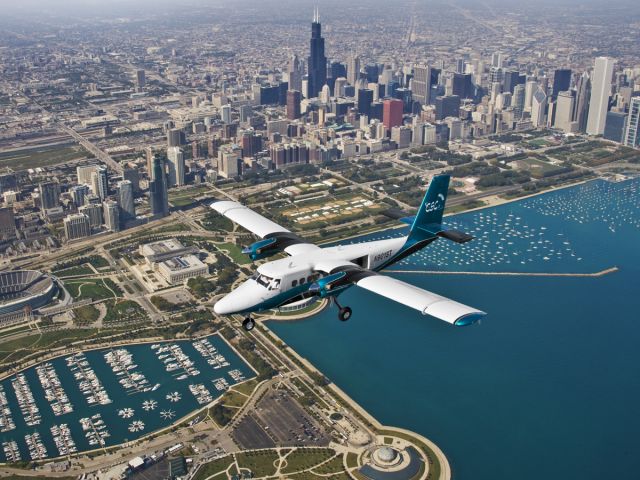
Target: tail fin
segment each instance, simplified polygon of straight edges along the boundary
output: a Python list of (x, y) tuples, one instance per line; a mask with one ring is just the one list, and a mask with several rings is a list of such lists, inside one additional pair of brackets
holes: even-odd
[(441, 229), (441, 224), (449, 186), (450, 175), (439, 175), (433, 177), (428, 189), (412, 224), (409, 237), (424, 237), (425, 235), (436, 235)]

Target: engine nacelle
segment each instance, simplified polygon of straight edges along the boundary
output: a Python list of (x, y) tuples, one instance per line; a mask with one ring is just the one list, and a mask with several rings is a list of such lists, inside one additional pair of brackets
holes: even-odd
[(277, 238), (270, 238), (268, 239), (264, 239), (254, 243), (242, 249), (242, 253), (247, 254), (253, 261), (261, 259), (266, 258), (278, 252), (277, 245)]
[(289, 246), (300, 243), (305, 243), (302, 239), (296, 235), (290, 232), (275, 232), (267, 235), (262, 239), (242, 249), (242, 252), (248, 255), (253, 261), (266, 258), (282, 251)]
[(309, 286), (309, 292), (316, 294), (323, 298), (333, 294), (342, 287), (346, 286), (349, 282), (345, 282), (347, 276), (346, 272), (343, 271), (331, 274), (319, 279)]

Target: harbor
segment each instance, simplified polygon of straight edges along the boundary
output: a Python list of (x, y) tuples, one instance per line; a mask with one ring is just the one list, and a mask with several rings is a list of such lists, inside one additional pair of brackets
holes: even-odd
[(200, 339), (138, 344), (68, 354), (34, 366), (0, 381), (0, 462), (14, 462), (28, 460), (44, 460), (109, 447), (131, 441), (172, 425), (176, 421), (211, 403), (232, 386), (254, 377), (255, 373), (235, 351), (217, 334)]

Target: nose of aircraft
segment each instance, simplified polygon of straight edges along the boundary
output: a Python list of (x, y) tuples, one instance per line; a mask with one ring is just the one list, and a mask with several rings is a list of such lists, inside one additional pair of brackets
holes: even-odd
[(264, 300), (264, 289), (253, 280), (247, 280), (237, 288), (214, 304), (214, 311), (220, 315), (226, 315), (248, 311), (250, 311)]

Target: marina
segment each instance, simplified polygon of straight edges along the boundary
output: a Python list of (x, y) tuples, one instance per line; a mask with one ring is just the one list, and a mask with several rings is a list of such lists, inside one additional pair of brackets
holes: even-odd
[(41, 421), (41, 417), (39, 409), (36, 403), (31, 390), (24, 374), (18, 374), (11, 382), (17, 399), (18, 405), (23, 416), (25, 424), (29, 427), (39, 425)]
[[(0, 461), (11, 462), (29, 459), (43, 460), (108, 447), (132, 440), (166, 427), (215, 400), (230, 386), (254, 377), (255, 373), (218, 334), (192, 341), (177, 341), (137, 344), (80, 352), (49, 360), (0, 381)], [(168, 363), (177, 363), (179, 367), (167, 375), (166, 367)], [(196, 346), (206, 345), (208, 355), (202, 355)], [(192, 381), (179, 379), (183, 374)]]
[(54, 415), (59, 416), (73, 411), (73, 407), (61, 384), (58, 376), (54, 368), (51, 363), (47, 362), (47, 363), (37, 366), (36, 371), (41, 384), (45, 392), (45, 397), (49, 402), (54, 413)]

